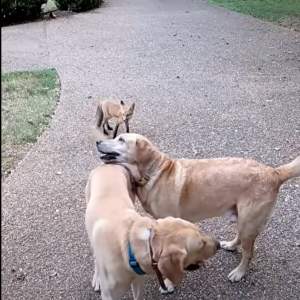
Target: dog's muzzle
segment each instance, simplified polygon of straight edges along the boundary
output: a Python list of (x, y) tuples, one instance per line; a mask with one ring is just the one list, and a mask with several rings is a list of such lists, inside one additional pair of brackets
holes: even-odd
[(108, 151), (107, 147), (102, 143), (98, 141), (96, 143), (96, 147), (101, 156), (100, 157), (102, 161), (108, 162), (116, 159), (117, 156), (119, 156), (119, 153), (114, 151)]

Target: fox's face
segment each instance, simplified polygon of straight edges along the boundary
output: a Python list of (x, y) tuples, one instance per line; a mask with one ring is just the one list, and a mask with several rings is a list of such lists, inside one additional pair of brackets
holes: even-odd
[(128, 122), (133, 116), (135, 107), (135, 103), (134, 103), (130, 106), (125, 106), (123, 101), (120, 102), (120, 103), (122, 107), (122, 118), (124, 122)]

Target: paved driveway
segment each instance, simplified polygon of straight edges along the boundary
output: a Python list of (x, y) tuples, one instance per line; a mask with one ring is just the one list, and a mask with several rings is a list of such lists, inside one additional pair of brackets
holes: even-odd
[[(137, 102), (137, 113), (131, 130), (147, 136), (171, 157), (200, 158), (204, 157), (235, 156), (251, 157), (274, 167), (288, 162), (300, 154), (300, 59), (299, 34), (273, 25), (197, 1), (168, 0), (111, 0), (98, 10), (50, 21), (2, 28), (3, 54), (2, 71), (46, 67), (56, 67), (60, 76), (62, 87), (61, 99), (50, 127), (3, 185), (2, 198), (2, 299), (100, 299), (99, 295), (93, 292), (90, 284), (93, 271), (91, 253), (84, 227), (85, 200), (83, 190), (90, 170), (99, 164), (88, 128), (93, 122), (97, 99), (114, 98)], [(296, 179), (288, 182), (282, 187), (276, 211), (265, 231), (259, 238), (255, 257), (245, 280), (231, 285), (227, 280), (227, 275), (239, 262), (241, 255), (221, 251), (209, 264), (208, 269), (187, 275), (182, 285), (170, 296), (160, 296), (157, 281), (148, 278), (146, 286), (146, 299), (227, 299), (296, 299), (300, 280), (300, 182)], [(234, 227), (226, 220), (214, 219), (202, 223), (203, 228), (220, 239), (234, 237)]]

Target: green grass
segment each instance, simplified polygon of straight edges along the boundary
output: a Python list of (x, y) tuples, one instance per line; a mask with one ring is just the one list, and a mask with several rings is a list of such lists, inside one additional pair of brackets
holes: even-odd
[(286, 26), (294, 28), (296, 30), (300, 30), (300, 0), (205, 0), (208, 2), (222, 6), (231, 10), (250, 15), (254, 17), (270, 21)]
[(50, 70), (27, 72), (19, 72), (3, 73), (1, 80), (2, 107), (1, 110), (2, 119), (1, 126), (2, 124), (1, 141), (2, 145), (1, 154), (1, 178), (9, 173), (16, 163), (21, 160), (32, 143), (36, 142), (38, 137), (50, 121), (58, 99), (58, 76), (55, 70)]

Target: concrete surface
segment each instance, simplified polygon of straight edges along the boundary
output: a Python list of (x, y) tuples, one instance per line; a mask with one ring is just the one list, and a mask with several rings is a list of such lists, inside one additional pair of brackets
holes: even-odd
[[(100, 295), (92, 291), (91, 282), (93, 269), (91, 253), (84, 225), (85, 202), (83, 193), (88, 174), (99, 162), (88, 130), (94, 119), (96, 99), (114, 98), (137, 102), (137, 112), (131, 130), (147, 136), (172, 157), (198, 158), (203, 157), (234, 156), (251, 157), (272, 166), (277, 166), (288, 162), (300, 154), (300, 59), (299, 34), (277, 26), (200, 2), (187, 0), (137, 0), (133, 1), (111, 0), (106, 5), (94, 11), (50, 21), (2, 28), (3, 71), (49, 67), (55, 67), (60, 75), (62, 86), (61, 99), (50, 127), (2, 186), (2, 299), (99, 299)], [(296, 178), (282, 186), (276, 212), (258, 241), (255, 257), (246, 278), (241, 283), (231, 284), (227, 281), (227, 275), (239, 262), (241, 255), (222, 251), (209, 263), (208, 269), (189, 274), (173, 295), (161, 296), (158, 291), (158, 281), (149, 278), (145, 287), (146, 299), (281, 299), (296, 299), (300, 288), (300, 181)], [(217, 219), (203, 222), (202, 227), (208, 232), (221, 239), (234, 237), (234, 227), (226, 220)]]

